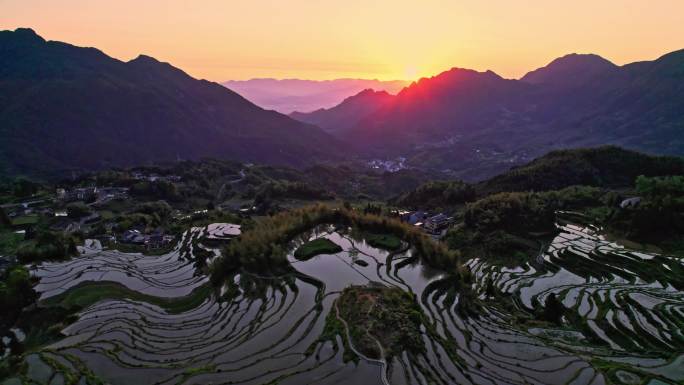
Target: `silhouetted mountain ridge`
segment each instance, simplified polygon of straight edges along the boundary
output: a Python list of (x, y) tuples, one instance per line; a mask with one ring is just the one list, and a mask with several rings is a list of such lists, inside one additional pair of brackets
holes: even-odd
[[(684, 80), (684, 50), (672, 52), (655, 60), (618, 66), (597, 55), (572, 54), (561, 57), (517, 80), (505, 79), (490, 71), (482, 72), (458, 68), (412, 83), (388, 101), (366, 107), (369, 112), (365, 117), (350, 116), (348, 121), (359, 121), (354, 126), (335, 133), (342, 138), (356, 143), (359, 151), (369, 156), (382, 157), (406, 156), (415, 167), (443, 168), (458, 164), (473, 170), (475, 157), (488, 174), (514, 162), (520, 162), (554, 149), (612, 144), (652, 153), (684, 155)], [(317, 112), (316, 123), (322, 126), (330, 124), (333, 109)], [(309, 122), (307, 114), (295, 116), (300, 120)], [(335, 121), (344, 120), (339, 114), (335, 114)]]
[(594, 77), (619, 68), (618, 66), (600, 56), (593, 54), (569, 54), (554, 60), (545, 66), (525, 74), (520, 80), (524, 82), (535, 84), (543, 84), (559, 86), (581, 86), (588, 80)]
[(273, 111), (266, 111), (217, 83), (194, 79), (181, 70), (143, 54), (128, 62), (113, 59), (97, 49), (76, 47), (65, 43), (46, 41), (28, 29), (0, 32), (0, 133), (3, 139), (0, 145), (0, 161), (9, 173), (53, 172), (57, 170), (82, 169), (129, 165), (181, 158), (213, 157), (246, 161), (301, 166), (318, 161), (334, 158), (338, 142), (317, 127), (301, 123)]
[(346, 130), (356, 125), (360, 119), (377, 109), (384, 104), (390, 102), (394, 96), (385, 91), (377, 91), (370, 89), (366, 89), (353, 96), (346, 98), (338, 105), (330, 109), (321, 109), (308, 113), (293, 112), (289, 116), (300, 121), (316, 125), (333, 134), (340, 135)]

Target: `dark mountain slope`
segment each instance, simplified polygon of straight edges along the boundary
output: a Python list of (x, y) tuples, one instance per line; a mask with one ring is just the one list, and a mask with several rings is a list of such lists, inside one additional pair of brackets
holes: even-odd
[(504, 79), (490, 71), (482, 72), (455, 68), (428, 79), (422, 79), (405, 88), (388, 104), (365, 117), (353, 128), (348, 131), (345, 137), (357, 141), (362, 149), (381, 154), (402, 152), (425, 145), (442, 145), (458, 137), (470, 137), (475, 134), (494, 130), (503, 123), (510, 127), (516, 126), (519, 117), (510, 111), (517, 109), (524, 109), (527, 101), (519, 96), (527, 94), (531, 88), (528, 84)]
[(612, 146), (603, 147), (553, 151), (522, 166), (515, 167), (510, 170), (476, 185), (478, 191), (484, 194), (503, 192), (528, 191), (541, 191), (556, 190), (575, 185), (617, 188), (633, 186), (638, 175), (653, 176), (678, 175), (684, 174), (684, 159), (678, 157), (662, 156), (653, 156)]
[(347, 98), (341, 104), (329, 109), (320, 109), (309, 113), (293, 112), (289, 116), (299, 121), (316, 125), (328, 132), (335, 135), (342, 135), (347, 130), (356, 125), (361, 119), (390, 102), (395, 97), (384, 91), (375, 91), (371, 89), (366, 89), (355, 95)]
[(316, 127), (300, 123), (276, 112), (263, 110), (219, 84), (192, 78), (179, 69), (146, 56), (141, 56), (127, 63), (111, 58), (94, 48), (82, 48), (59, 42), (47, 42), (30, 30), (0, 31), (0, 135), (4, 138), (0, 144), (0, 159), (9, 173), (34, 173), (131, 165), (163, 160), (209, 156), (229, 159), (300, 166), (333, 157), (336, 141)]
[(654, 153), (682, 155), (684, 151), (684, 89), (684, 49), (666, 55), (654, 61), (635, 63), (621, 67), (619, 73), (602, 81), (604, 90), (599, 94), (603, 100), (584, 114), (576, 127), (576, 136), (583, 136), (586, 143), (592, 144), (603, 143), (613, 143), (627, 147)]
[(658, 176), (684, 175), (684, 158), (668, 156), (653, 156), (612, 146), (552, 151), (524, 165), (516, 167), (479, 183), (469, 184), (459, 181), (429, 182), (393, 200), (393, 203), (403, 207), (415, 208), (450, 207), (474, 200), (477, 196), (482, 197), (497, 193), (508, 192), (551, 191), (579, 185), (617, 189), (633, 187), (638, 176), (643, 175), (651, 177)]

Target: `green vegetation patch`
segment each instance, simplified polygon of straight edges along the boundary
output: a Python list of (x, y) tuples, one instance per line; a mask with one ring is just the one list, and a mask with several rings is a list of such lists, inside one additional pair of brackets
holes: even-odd
[(31, 241), (23, 242), (16, 253), (19, 262), (24, 263), (36, 263), (47, 260), (65, 260), (78, 253), (76, 246), (76, 239), (72, 236), (59, 233), (54, 233), (46, 231), (40, 231)]
[(294, 256), (299, 260), (308, 260), (317, 255), (324, 254), (334, 254), (342, 251), (341, 247), (335, 243), (326, 238), (318, 238), (302, 245), (295, 251)]
[(364, 236), (368, 244), (374, 247), (387, 250), (392, 251), (398, 250), (401, 246), (401, 240), (396, 236), (392, 234), (368, 234)]
[(20, 245), (24, 239), (24, 235), (11, 232), (0, 232), (0, 255), (4, 255), (3, 256), (15, 254)]
[(425, 349), (420, 329), (424, 316), (420, 307), (411, 294), (395, 287), (367, 286), (352, 286), (345, 289), (337, 301), (337, 309), (341, 318), (345, 320), (355, 347), (366, 356), (373, 358), (389, 358), (399, 355), (404, 351), (414, 354), (424, 353)]
[(22, 226), (33, 225), (37, 224), (39, 220), (39, 216), (37, 215), (24, 215), (26, 216), (21, 216), (13, 219), (12, 221), (12, 225), (15, 226)]
[(147, 295), (132, 290), (120, 284), (113, 282), (89, 282), (77, 286), (62, 294), (41, 301), (41, 305), (46, 306), (60, 306), (66, 308), (85, 308), (95, 303), (105, 299), (127, 299), (150, 303), (161, 307), (170, 313), (176, 314), (193, 309), (202, 304), (207, 297), (211, 292), (211, 287), (208, 285), (201, 286), (192, 291), (188, 296), (173, 298), (164, 298)]
[(417, 188), (398, 197), (392, 202), (397, 206), (418, 209), (426, 209), (443, 208), (457, 206), (475, 200), (476, 194), (474, 187), (462, 181), (432, 181), (422, 185)]

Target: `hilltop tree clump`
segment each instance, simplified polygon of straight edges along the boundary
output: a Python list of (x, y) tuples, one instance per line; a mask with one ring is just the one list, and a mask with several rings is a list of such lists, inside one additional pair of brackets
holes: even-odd
[(518, 167), (478, 184), (477, 189), (481, 195), (503, 192), (526, 191), (546, 191), (557, 190), (576, 185), (614, 188), (632, 186), (636, 178), (640, 175), (645, 175), (650, 177), (657, 176), (675, 175), (684, 173), (684, 162), (681, 158), (664, 156), (652, 156), (612, 146), (601, 146), (603, 147), (553, 151), (525, 165)]
[(75, 240), (72, 236), (66, 236), (62, 234), (45, 231), (40, 231), (34, 239), (22, 245), (17, 252), (17, 258), (22, 264), (35, 263), (47, 260), (62, 260), (70, 258), (78, 253)]
[(486, 257), (518, 262), (537, 252), (542, 244), (557, 233), (556, 220), (556, 210), (566, 210), (585, 209), (589, 207), (604, 207), (606, 200), (614, 200), (614, 196), (600, 188), (583, 186), (573, 186), (562, 190), (535, 193), (531, 192), (508, 192), (494, 194), (468, 204), (463, 212), (464, 222), (450, 230), (445, 239), (450, 248), (458, 250), (471, 257)]
[(465, 213), (465, 222), (466, 226), (480, 232), (489, 232), (497, 230), (502, 230), (514, 234), (519, 234), (529, 232), (545, 232), (553, 229), (555, 222), (554, 207), (548, 204), (542, 195), (523, 193), (499, 193), (480, 200), (467, 206)]
[(429, 209), (450, 207), (474, 201), (476, 197), (476, 193), (473, 186), (462, 181), (433, 181), (422, 185), (417, 188), (398, 197), (393, 202), (396, 206), (414, 209), (425, 208)]
[(0, 208), (0, 229), (4, 228), (8, 228), (11, 227), (12, 223), (10, 219), (5, 212), (4, 209)]
[(641, 199), (637, 207), (626, 209), (618, 210), (609, 222), (611, 228), (622, 233), (633, 240), (656, 243), (681, 242), (681, 234), (684, 234), (684, 175), (663, 177), (649, 177), (641, 176), (637, 178), (635, 185), (636, 193)]
[(355, 286), (350, 286), (344, 290), (337, 300), (336, 307), (341, 318), (345, 320), (354, 344), (361, 352), (372, 358), (391, 358), (400, 355), (405, 351), (414, 354), (420, 354), (426, 351), (422, 338), (421, 327), (424, 316), (420, 306), (415, 300), (412, 295), (398, 288)]
[(37, 295), (33, 289), (29, 272), (25, 266), (14, 266), (3, 274), (2, 281), (0, 281), (0, 309), (2, 309), (0, 320), (0, 332), (13, 324), (22, 308), (32, 303), (37, 299)]

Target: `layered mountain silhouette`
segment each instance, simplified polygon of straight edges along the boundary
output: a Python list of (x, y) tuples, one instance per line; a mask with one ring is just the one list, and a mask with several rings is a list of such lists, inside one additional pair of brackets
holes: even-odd
[(353, 157), (406, 157), (409, 166), (445, 171), (465, 179), (483, 179), (554, 149), (612, 144), (650, 153), (684, 155), (684, 50), (672, 52), (656, 60), (617, 66), (596, 55), (566, 55), (516, 80), (502, 78), (491, 71), (481, 72), (458, 68), (410, 84), (395, 95), (382, 91), (364, 90), (333, 107), (289, 116), (263, 109), (218, 83), (195, 79), (175, 67), (144, 55), (125, 63), (92, 48), (83, 48), (43, 39), (30, 29), (0, 31), (0, 174), (39, 173), (133, 165), (169, 160), (210, 157), (295, 166)]
[(382, 106), (393, 100), (393, 96), (385, 91), (375, 91), (371, 89), (366, 89), (353, 96), (347, 98), (338, 105), (329, 109), (321, 109), (308, 113), (294, 112), (289, 115), (293, 118), (305, 122), (316, 125), (331, 133), (339, 135), (343, 135), (345, 130), (351, 129), (364, 117), (377, 110)]
[[(291, 115), (304, 122), (313, 122), (344, 139), (354, 142), (362, 153), (374, 156), (407, 156), (417, 164), (433, 167), (461, 167), (479, 157), (478, 163), (487, 164), (486, 153), (493, 162), (506, 163), (529, 159), (556, 148), (614, 144), (651, 153), (684, 155), (684, 50), (670, 53), (656, 60), (618, 66), (596, 55), (567, 55), (527, 74), (518, 80), (505, 79), (490, 71), (484, 72), (455, 68), (430, 78), (425, 78), (408, 86), (395, 96), (375, 100), (362, 93), (346, 100), (336, 107), (307, 114)], [(362, 100), (368, 101), (367, 107), (351, 109), (347, 119), (340, 115), (346, 105), (355, 105)], [(501, 171), (503, 165), (493, 167), (492, 172)]]
[(275, 110), (279, 112), (289, 114), (296, 111), (301, 112), (307, 112), (334, 107), (346, 98), (370, 88), (395, 94), (411, 82), (400, 80), (383, 81), (372, 79), (344, 79), (324, 80), (282, 79), (258, 78), (256, 79), (223, 82), (223, 85), (235, 91), (261, 107)]
[(299, 122), (279, 113), (262, 109), (220, 84), (193, 78), (173, 66), (142, 55), (128, 62), (119, 61), (94, 48), (82, 48), (59, 42), (46, 41), (29, 28), (0, 32), (0, 162), (8, 173), (34, 173), (131, 165), (157, 161), (209, 157), (298, 166), (332, 158), (339, 146), (336, 140), (317, 127)]

